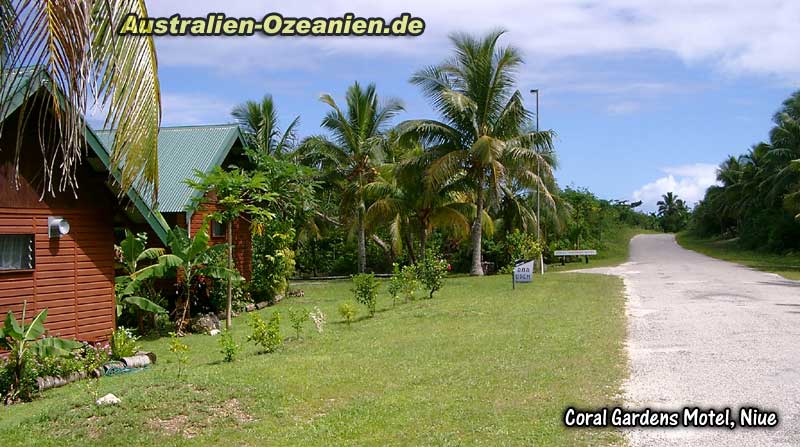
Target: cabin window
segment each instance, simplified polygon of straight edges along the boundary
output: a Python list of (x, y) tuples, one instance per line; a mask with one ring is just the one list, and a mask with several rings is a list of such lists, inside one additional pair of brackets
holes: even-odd
[(225, 227), (222, 223), (212, 220), (211, 223), (211, 236), (214, 237), (224, 237), (225, 235)]
[(0, 234), (0, 271), (21, 270), (30, 270), (34, 268), (34, 235), (30, 234)]

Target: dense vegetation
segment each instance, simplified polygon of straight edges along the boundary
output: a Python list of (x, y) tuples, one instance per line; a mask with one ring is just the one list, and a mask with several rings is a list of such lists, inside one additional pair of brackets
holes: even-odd
[(731, 156), (720, 164), (717, 177), (719, 184), (708, 189), (703, 200), (694, 209), (691, 222), (691, 230), (696, 236), (731, 239), (736, 237), (738, 246), (748, 249), (760, 249), (775, 252), (800, 249), (800, 224), (797, 219), (800, 208), (800, 90), (785, 100), (773, 118), (774, 126), (770, 131), (768, 140), (755, 144), (743, 155)]

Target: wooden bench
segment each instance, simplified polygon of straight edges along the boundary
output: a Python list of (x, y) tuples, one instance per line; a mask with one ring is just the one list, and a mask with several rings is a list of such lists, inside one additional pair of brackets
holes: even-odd
[(586, 262), (588, 265), (588, 257), (597, 255), (597, 251), (592, 249), (587, 250), (558, 250), (554, 251), (554, 256), (561, 257), (561, 266), (565, 265), (565, 258), (568, 256), (584, 256)]

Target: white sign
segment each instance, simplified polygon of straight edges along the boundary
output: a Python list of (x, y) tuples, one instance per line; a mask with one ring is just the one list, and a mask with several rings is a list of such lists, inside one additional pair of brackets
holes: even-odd
[(592, 256), (597, 255), (597, 250), (557, 250), (553, 252), (555, 256)]
[(523, 261), (515, 265), (514, 270), (514, 281), (520, 283), (528, 282), (532, 282), (533, 277), (534, 265), (534, 261), (532, 260), (530, 261)]

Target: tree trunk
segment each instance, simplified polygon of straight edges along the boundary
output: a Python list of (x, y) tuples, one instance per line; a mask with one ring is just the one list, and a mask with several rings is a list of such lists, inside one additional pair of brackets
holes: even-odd
[(184, 333), (186, 316), (190, 316), (190, 297), (191, 289), (190, 291), (191, 278), (189, 273), (185, 273), (185, 281), (184, 285), (185, 289), (185, 300), (183, 308), (182, 315), (177, 325), (177, 332), (181, 337)]
[[(227, 295), (226, 318), (226, 329), (229, 330), (232, 324), (232, 283), (229, 275), (227, 282)], [(232, 228), (232, 221), (228, 220), (226, 229), (227, 235), (228, 252), (227, 267), (229, 271), (232, 270), (233, 264)]]
[(417, 260), (416, 259), (413, 243), (412, 238), (411, 240), (410, 234), (406, 234), (405, 236), (401, 236), (409, 256), (409, 260), (410, 260), (412, 264), (416, 264)]
[(363, 274), (366, 270), (366, 249), (365, 226), (364, 205), (363, 202), (359, 205), (358, 214), (358, 272)]
[(483, 203), (483, 192), (481, 188), (477, 191), (476, 208), (476, 216), (472, 226), (471, 232), (472, 256), (472, 265), (470, 275), (483, 276), (482, 259), (481, 253), (482, 247), (482, 225)]
[(420, 237), (420, 242), (421, 254), (423, 257), (426, 256), (427, 244), (428, 233), (427, 232), (427, 224), (423, 222), (421, 226)]

